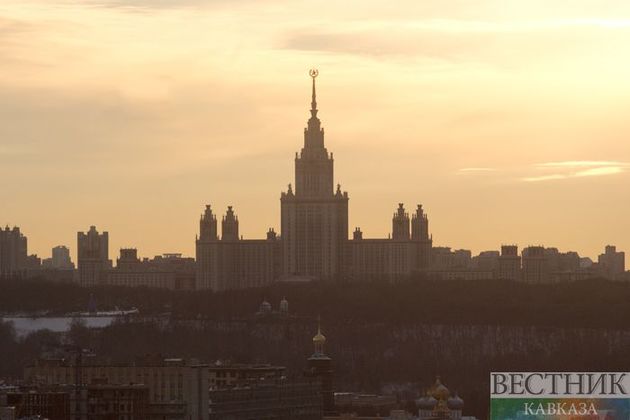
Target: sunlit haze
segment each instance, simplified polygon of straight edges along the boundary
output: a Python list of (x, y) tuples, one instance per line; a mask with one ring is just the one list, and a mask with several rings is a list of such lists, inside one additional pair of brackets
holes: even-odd
[(208, 202), (220, 216), (233, 204), (244, 238), (263, 238), (268, 226), (280, 231), (280, 194), (294, 179), (294, 155), (303, 145), (303, 130), (309, 115), (311, 83), (307, 69), (318, 67), (318, 105), (328, 150), (335, 155), (335, 178), (350, 195), (350, 229), (360, 225), (366, 237), (386, 237), (391, 230), (391, 216), (400, 201), (411, 211), (420, 202), (428, 213), (435, 246), (483, 250), (500, 248), (500, 244), (543, 245), (594, 257), (609, 243), (630, 252), (630, 77), (630, 3), (610, 0), (561, 2), (488, 0), (426, 1), (167, 0), (7, 1), (0, 4), (0, 224), (17, 225), (29, 239), (29, 252), (48, 258), (54, 245), (67, 245), (76, 259), (76, 233), (94, 225), (110, 234), (110, 258), (115, 258), (119, 247), (137, 247), (141, 257), (175, 251), (193, 256), (199, 216)]

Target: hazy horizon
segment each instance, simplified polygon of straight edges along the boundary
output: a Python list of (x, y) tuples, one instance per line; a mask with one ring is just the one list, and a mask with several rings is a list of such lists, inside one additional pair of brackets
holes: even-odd
[(0, 7), (0, 184), (5, 197), (0, 208), (0, 225), (19, 226), (29, 241), (29, 252), (49, 258), (52, 246), (68, 245), (76, 263), (76, 233), (94, 225), (110, 234), (110, 258), (115, 260), (120, 247), (137, 247), (140, 257), (176, 251), (194, 257), (194, 241), (203, 207), (209, 202), (219, 217), (233, 204), (244, 238), (262, 238), (269, 226), (280, 232), (280, 192), (294, 181), (294, 155), (301, 147), (310, 104), (309, 68), (318, 67), (318, 102), (327, 148), (335, 156), (335, 179), (350, 196), (350, 231), (360, 225), (366, 238), (386, 237), (391, 230), (391, 216), (401, 201), (410, 213), (419, 202), (427, 210), (435, 246), (472, 249), (474, 253), (508, 244), (549, 246), (595, 258), (608, 243), (630, 252), (630, 151), (628, 110), (630, 103), (630, 60), (623, 54), (630, 40), (630, 5), (612, 1), (578, 1), (563, 5), (545, 2), (465, 1), (402, 1), (396, 9), (381, 1), (320, 2), (277, 0), (167, 0), (33, 1), (5, 1)]

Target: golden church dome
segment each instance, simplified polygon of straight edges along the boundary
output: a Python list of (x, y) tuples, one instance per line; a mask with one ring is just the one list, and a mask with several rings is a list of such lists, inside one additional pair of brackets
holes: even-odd
[(450, 395), (450, 391), (446, 386), (442, 384), (439, 375), (435, 382), (431, 388), (430, 388), (429, 392), (435, 399), (440, 400), (447, 400)]
[(314, 344), (324, 344), (326, 341), (326, 337), (322, 334), (320, 329), (318, 327), (318, 333), (314, 336), (312, 340)]

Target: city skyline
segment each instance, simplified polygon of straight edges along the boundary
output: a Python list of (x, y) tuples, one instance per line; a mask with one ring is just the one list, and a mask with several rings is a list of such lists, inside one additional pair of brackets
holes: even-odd
[[(317, 18), (306, 14), (310, 3), (300, 3), (282, 15), (283, 24), (273, 29), (282, 1), (269, 3), (271, 10), (254, 17), (261, 7), (245, 0), (230, 12), (220, 2), (134, 2), (136, 9), (105, 1), (87, 6), (72, 2), (5, 3), (0, 10), (2, 33), (0, 52), (8, 68), (0, 77), (1, 108), (8, 117), (0, 130), (0, 184), (11, 199), (3, 204), (1, 223), (19, 226), (29, 239), (29, 252), (48, 257), (52, 246), (68, 245), (76, 262), (75, 234), (93, 225), (111, 234), (110, 250), (135, 246), (143, 257), (176, 251), (193, 256), (198, 210), (209, 201), (220, 215), (231, 204), (239, 217), (241, 233), (248, 238), (264, 238), (268, 225), (279, 231), (279, 193), (291, 180), (291, 161), (303, 125), (308, 93), (304, 72), (313, 65), (320, 68), (319, 97), (327, 140), (339, 164), (335, 178), (351, 193), (349, 234), (360, 225), (366, 238), (387, 237), (395, 203), (404, 202), (411, 209), (420, 200), (430, 215), (436, 246), (471, 249), (476, 253), (508, 244), (553, 246), (595, 258), (608, 243), (630, 250), (627, 158), (630, 148), (624, 140), (628, 64), (617, 52), (629, 38), (628, 6), (617, 6), (604, 13), (600, 3), (584, 2), (576, 10), (542, 8), (542, 2), (496, 13), (490, 0), (447, 10), (435, 3), (386, 14), (375, 2), (358, 12), (347, 6), (334, 6)], [(160, 27), (173, 30), (160, 38), (169, 48), (169, 54), (150, 46)], [(534, 50), (523, 39), (530, 35), (551, 39), (542, 51)], [(228, 28), (232, 24), (251, 25), (252, 35), (236, 34)], [(452, 41), (452, 34), (471, 33), (464, 46)], [(90, 29), (80, 24), (84, 17), (104, 24)], [(393, 21), (400, 23), (396, 32), (380, 37)], [(118, 44), (124, 34), (131, 35), (126, 45)], [(221, 46), (212, 41), (224, 30)], [(186, 21), (191, 27), (174, 31)], [(334, 23), (350, 25), (342, 31)], [(120, 48), (103, 50), (115, 42)]]

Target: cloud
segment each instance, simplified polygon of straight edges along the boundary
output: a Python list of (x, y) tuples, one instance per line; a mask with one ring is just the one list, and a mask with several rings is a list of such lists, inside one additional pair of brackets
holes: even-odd
[(459, 169), (459, 172), (489, 172), (496, 171), (496, 169), (495, 168), (483, 167), (469, 167), (467, 168), (463, 168)]
[[(447, 19), (421, 19), (416, 21), (400, 22), (371, 20), (362, 22), (352, 21), (345, 23), (343, 27), (323, 25), (292, 30), (284, 34), (280, 42), (280, 48), (303, 51), (366, 56), (376, 58), (389, 57), (412, 58), (424, 58), (457, 62), (465, 61), (491, 63), (514, 66), (515, 62), (528, 64), (533, 58), (538, 62), (542, 59), (557, 60), (561, 57), (583, 56), (587, 51), (600, 48), (602, 43), (610, 42), (610, 32), (620, 32), (627, 33), (630, 29), (630, 20), (600, 19), (564, 19), (544, 21), (500, 22)], [(543, 50), (539, 45), (546, 45)]]
[(251, 0), (165, 0), (88, 0), (87, 2), (83, 1), (72, 1), (73, 4), (86, 5), (97, 7), (122, 9), (130, 11), (147, 10), (153, 9), (157, 10), (164, 9), (206, 8), (216, 6), (232, 6), (238, 3), (246, 2)]
[(8, 36), (18, 33), (23, 33), (28, 31), (32, 29), (33, 25), (29, 23), (19, 20), (0, 17), (0, 39), (4, 39)]
[(407, 29), (399, 27), (388, 26), (382, 27), (376, 26), (369, 29), (359, 29), (343, 31), (313, 30), (305, 30), (288, 33), (281, 42), (280, 48), (294, 50), (378, 57), (389, 56), (412, 57), (423, 57), (445, 60), (451, 60), (469, 55), (473, 46), (483, 44), (483, 40), (488, 35), (478, 34), (464, 38), (454, 33), (441, 33), (434, 30), (425, 28)]
[(617, 174), (624, 172), (624, 168), (620, 166), (610, 166), (606, 167), (601, 167), (588, 169), (577, 172), (574, 175), (574, 177), (578, 177), (599, 176)]
[(545, 175), (525, 177), (520, 179), (525, 182), (537, 182), (555, 180), (612, 175), (623, 173), (630, 167), (630, 163), (617, 161), (557, 161), (537, 164), (533, 165), (537, 169), (553, 169), (556, 171), (565, 169), (565, 173), (556, 173)]
[(536, 164), (535, 166), (541, 168), (561, 168), (563, 167), (568, 168), (591, 167), (598, 167), (621, 166), (626, 166), (630, 165), (630, 163), (623, 162), (617, 161), (559, 161), (555, 162), (549, 162)]
[(566, 175), (558, 174), (551, 174), (553, 175), (548, 175), (532, 177), (526, 177), (522, 178), (522, 181), (529, 182), (536, 182), (553, 180), (566, 179), (567, 177)]

